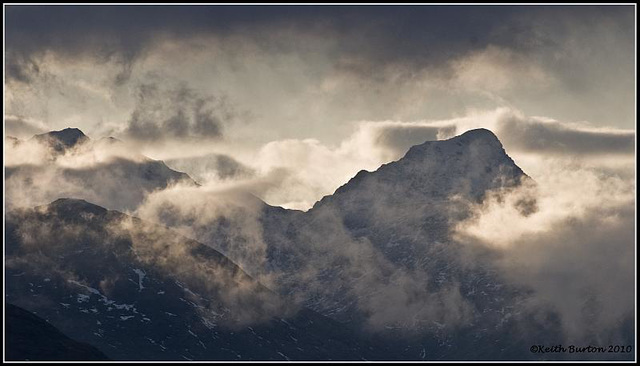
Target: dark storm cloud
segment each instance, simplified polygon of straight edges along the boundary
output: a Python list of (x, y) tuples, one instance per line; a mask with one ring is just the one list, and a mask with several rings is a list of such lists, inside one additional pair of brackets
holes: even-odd
[(544, 154), (588, 154), (592, 155), (605, 154), (633, 154), (635, 143), (635, 132), (629, 131), (585, 130), (576, 128), (557, 122), (544, 122), (534, 119), (522, 119), (508, 116), (498, 121), (499, 133), (505, 145), (516, 149)]
[(10, 50), (6, 52), (5, 68), (7, 77), (11, 80), (23, 83), (30, 83), (34, 77), (38, 75), (40, 70), (38, 64), (27, 54)]
[(611, 18), (623, 29), (633, 30), (633, 7), (601, 7), (449, 6), (153, 6), (7, 6), (6, 11), (6, 23), (7, 75), (10, 80), (28, 82), (32, 74), (37, 74), (39, 60), (48, 50), (64, 57), (92, 57), (121, 64), (122, 70), (118, 77), (120, 82), (127, 79), (134, 62), (164, 37), (180, 39), (211, 35), (222, 37), (233, 34), (239, 34), (258, 41), (263, 46), (281, 52), (290, 52), (300, 45), (281, 35), (317, 35), (338, 40), (333, 56), (343, 69), (374, 76), (378, 67), (397, 63), (411, 66), (406, 73), (410, 78), (413, 69), (442, 63), (454, 57), (492, 45), (523, 51), (557, 46), (558, 40), (550, 34), (540, 31), (538, 19), (553, 15), (554, 27), (560, 27), (565, 19), (578, 19), (585, 24)]
[[(268, 7), (197, 6), (11, 6), (6, 8), (7, 76), (12, 80), (28, 82), (32, 74), (37, 73), (39, 60), (47, 50), (63, 57), (91, 57), (106, 61), (114, 61), (123, 65), (121, 79), (126, 78), (132, 64), (160, 39), (166, 36), (180, 39), (209, 34), (223, 36), (233, 31), (242, 31), (246, 26), (254, 27), (267, 23), (277, 23), (290, 17), (295, 8)], [(302, 11), (292, 18), (298, 18), (306, 12)]]

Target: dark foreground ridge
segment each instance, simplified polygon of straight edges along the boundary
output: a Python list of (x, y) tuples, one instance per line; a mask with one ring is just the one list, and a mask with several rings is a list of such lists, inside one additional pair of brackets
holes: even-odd
[(12, 304), (5, 304), (6, 340), (5, 347), (7, 360), (14, 361), (62, 361), (66, 360), (73, 361), (94, 361), (109, 360), (109, 358), (97, 349), (89, 344), (78, 342), (68, 337), (43, 319), (30, 312)]

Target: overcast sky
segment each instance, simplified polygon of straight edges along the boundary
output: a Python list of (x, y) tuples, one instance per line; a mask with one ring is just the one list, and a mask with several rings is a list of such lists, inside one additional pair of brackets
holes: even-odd
[(6, 11), (6, 77), (9, 93), (6, 114), (35, 119), (52, 128), (74, 125), (92, 132), (101, 132), (109, 126), (118, 129), (128, 122), (135, 107), (142, 84), (153, 83), (172, 88), (186, 87), (205, 97), (226, 98), (236, 118), (219, 120), (225, 128), (256, 132), (252, 139), (263, 140), (285, 137), (315, 137), (332, 142), (342, 139), (350, 121), (396, 119), (407, 120), (444, 118), (464, 114), (468, 109), (511, 105), (529, 115), (539, 115), (569, 121), (587, 121), (597, 126), (634, 127), (634, 8), (630, 6), (477, 6), (300, 6), (278, 7), (252, 6), (45, 6), (7, 6)]

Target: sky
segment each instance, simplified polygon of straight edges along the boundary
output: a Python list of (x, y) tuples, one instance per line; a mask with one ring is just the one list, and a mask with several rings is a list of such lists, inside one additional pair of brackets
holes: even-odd
[[(374, 171), (381, 165), (401, 158), (411, 146), (430, 140), (445, 140), (477, 127), (493, 131), (516, 164), (537, 183), (538, 212), (527, 216), (518, 215), (512, 204), (531, 192), (524, 190), (505, 198), (486, 199), (455, 231), (455, 240), (466, 245), (486, 247), (501, 253), (498, 265), (507, 281), (535, 289), (531, 306), (551, 303), (562, 316), (564, 329), (569, 335), (614, 328), (633, 311), (635, 215), (636, 87), (635, 6), (39, 6), (5, 6), (5, 135), (27, 140), (35, 134), (77, 126), (94, 141), (110, 135), (124, 142), (128, 150), (106, 146), (90, 152), (80, 150), (52, 161), (37, 144), (5, 145), (5, 168), (41, 174), (27, 190), (16, 173), (5, 181), (12, 193), (9, 205), (35, 206), (53, 201), (62, 189), (82, 196), (87, 188), (64, 178), (63, 169), (99, 169), (107, 158), (144, 155), (165, 161), (169, 167), (190, 174), (201, 186), (171, 188), (154, 193), (128, 212), (153, 221), (158, 207), (171, 203), (199, 216), (207, 228), (232, 199), (219, 199), (220, 193), (248, 191), (269, 204), (306, 211), (362, 170)], [(598, 300), (599, 316), (588, 321), (577, 310), (591, 291)], [(104, 192), (123, 193), (119, 183), (103, 178)], [(262, 239), (247, 215), (247, 237), (260, 243)], [(120, 209), (115, 197), (101, 197), (106, 208)], [(231, 259), (242, 264), (242, 256)]]
[[(76, 127), (92, 138), (111, 136), (137, 144), (147, 156), (162, 160), (181, 159), (179, 167), (194, 175), (199, 175), (185, 159), (213, 154), (230, 156), (266, 177), (276, 169), (301, 170), (296, 161), (322, 168), (333, 159), (354, 161), (337, 168), (329, 183), (308, 182), (294, 198), (257, 193), (271, 203), (304, 209), (342, 184), (360, 169), (374, 169), (381, 164), (399, 158), (408, 147), (435, 137), (426, 126), (431, 123), (441, 124), (480, 115), (499, 115), (501, 111), (558, 122), (550, 128), (511, 126), (507, 132), (495, 131), (495, 121), (474, 122), (471, 127), (491, 127), (501, 139), (519, 140), (524, 150), (540, 148), (586, 152), (608, 149), (631, 152), (635, 131), (634, 6), (10, 6), (5, 9), (5, 134), (21, 138), (67, 127)], [(399, 129), (405, 131), (392, 138), (375, 137)], [(580, 138), (571, 134), (575, 129), (592, 131)], [(463, 125), (440, 138), (463, 132)], [(592, 144), (604, 132), (605, 140)]]

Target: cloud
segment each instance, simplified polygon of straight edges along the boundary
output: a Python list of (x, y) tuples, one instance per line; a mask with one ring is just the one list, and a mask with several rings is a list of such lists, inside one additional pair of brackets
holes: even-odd
[[(629, 129), (634, 120), (634, 11), (632, 6), (532, 7), (135, 7), (32, 7), (8, 6), (6, 19), (8, 112), (5, 130), (26, 134), (46, 126), (79, 121), (161, 151), (167, 141), (180, 140), (182, 151), (166, 159), (203, 179), (205, 187), (168, 186), (164, 190), (133, 193), (111, 174), (104, 174), (106, 161), (120, 161), (116, 151), (64, 155), (52, 161), (47, 151), (27, 141), (7, 147), (7, 206), (40, 204), (61, 195), (82, 197), (109, 206), (128, 207), (155, 221), (174, 226), (194, 237), (207, 239), (222, 231), (228, 239), (213, 243), (272, 285), (284, 280), (279, 273), (259, 270), (269, 255), (258, 220), (259, 203), (229, 192), (249, 191), (271, 204), (306, 210), (362, 170), (371, 170), (403, 156), (410, 146), (429, 140), (448, 138), (472, 128), (485, 127), (495, 132), (507, 151), (538, 184), (501, 196), (489, 196), (458, 229), (460, 244), (489, 251), (500, 258), (492, 263), (507, 284), (531, 290), (522, 316), (557, 313), (568, 340), (604, 338), (630, 316), (632, 286), (634, 165), (635, 129)], [(290, 280), (305, 284), (309, 293), (327, 296), (345, 293), (376, 328), (391, 323), (412, 324), (416, 319), (463, 324), (473, 312), (465, 298), (464, 284), (453, 280), (442, 288), (428, 288), (434, 277), (389, 263), (366, 239), (354, 238), (335, 214), (327, 213), (317, 228), (295, 229), (313, 249), (303, 254), (318, 261), (303, 267)], [(250, 153), (216, 150), (215, 155), (202, 155), (193, 142), (221, 144), (222, 140), (252, 144)], [(391, 222), (407, 209), (392, 210), (379, 202), (376, 213), (383, 224)], [(245, 118), (236, 102), (255, 113), (257, 126), (234, 123)], [(342, 264), (345, 271), (323, 282), (313, 279)], [(393, 230), (409, 234), (413, 228), (405, 223)], [(99, 177), (92, 181), (96, 188), (86, 186), (86, 175)], [(128, 178), (129, 170), (123, 168), (115, 177)], [(303, 245), (286, 250), (306, 250)]]
[[(426, 134), (434, 133), (433, 126), (455, 126), (455, 130), (463, 131), (469, 126), (480, 123), (495, 127), (497, 133), (504, 138), (506, 149), (520, 165), (518, 156), (523, 156), (527, 174), (534, 180), (517, 190), (494, 192), (468, 213), (456, 217), (468, 217), (456, 227), (456, 242), (468, 248), (481, 248), (480, 254), (461, 250), (450, 259), (450, 263), (462, 262), (474, 266), (483, 263), (484, 268), (495, 269), (501, 283), (521, 293), (516, 302), (505, 305), (517, 309), (512, 314), (517, 325), (527, 329), (537, 322), (539, 326), (561, 329), (563, 339), (568, 342), (607, 342), (627, 340), (632, 331), (633, 304), (635, 166), (630, 164), (613, 171), (609, 160), (602, 160), (601, 155), (633, 157), (627, 147), (619, 150), (606, 142), (613, 135), (623, 136), (627, 142), (633, 138), (632, 132), (588, 129), (585, 125), (524, 116), (516, 111), (499, 110), (447, 121), (416, 123), (416, 128), (424, 125)], [(464, 276), (449, 278), (452, 282), (446, 289), (428, 290), (429, 274), (413, 272), (379, 257), (377, 249), (361, 237), (350, 237), (338, 213), (313, 218), (315, 228), (297, 226), (295, 242), (316, 243), (319, 254), (299, 253), (303, 257), (319, 258), (296, 272), (289, 281), (305, 283), (304, 290), (325, 299), (335, 295), (335, 285), (344, 292), (343, 299), (354, 293), (359, 300), (355, 306), (366, 311), (370, 324), (379, 327), (391, 324), (424, 324), (436, 321), (473, 318), (474, 308), (456, 288), (456, 280), (463, 282)], [(401, 123), (364, 124), (338, 148), (330, 149), (314, 141), (291, 141), (279, 146), (280, 160), (273, 154), (274, 161), (300, 161), (306, 179), (314, 175), (305, 166), (339, 157), (322, 171), (334, 173), (348, 164), (338, 165), (338, 160), (353, 161), (357, 151), (370, 151), (372, 156), (389, 156), (385, 139), (375, 138), (381, 131), (394, 135)], [(422, 225), (426, 221), (407, 192), (393, 195), (393, 200), (385, 201), (379, 192), (390, 192), (372, 185), (363, 201), (367, 203), (356, 218), (364, 221), (373, 220), (376, 227), (393, 224), (392, 239), (420, 232), (410, 224), (416, 216)], [(509, 138), (512, 126), (505, 127), (505, 121), (523, 128), (552, 126), (547, 130), (549, 139), (562, 142), (568, 149), (560, 151), (543, 146), (530, 150), (525, 143), (536, 136)], [(314, 282), (316, 278), (329, 277), (321, 268), (339, 268), (346, 277)], [(590, 154), (583, 153), (592, 140), (598, 140)], [(549, 313), (559, 319), (559, 324), (548, 319)], [(454, 199), (448, 199), (447, 206), (454, 209)], [(386, 241), (382, 230), (383, 242), (393, 247), (393, 240)], [(431, 212), (437, 211), (435, 202), (429, 206)], [(446, 304), (442, 313), (435, 304)], [(361, 282), (350, 282), (347, 278), (360, 278)], [(413, 296), (419, 288), (423, 296)], [(333, 261), (346, 264), (344, 269)]]
[[(621, 339), (620, 329), (624, 329), (634, 303), (628, 297), (632, 286), (633, 252), (633, 196), (635, 191), (633, 165), (624, 165), (615, 170), (610, 161), (600, 157), (610, 155), (631, 158), (634, 133), (627, 130), (595, 129), (585, 124), (561, 122), (539, 117), (528, 117), (515, 110), (501, 109), (448, 120), (416, 122), (369, 122), (360, 124), (351, 136), (332, 149), (316, 140), (285, 140), (265, 145), (260, 156), (264, 159), (259, 166), (285, 169), (280, 189), (272, 186), (263, 197), (278, 197), (286, 190), (288, 197), (317, 195), (322, 189), (330, 192), (332, 179), (360, 167), (373, 166), (399, 158), (416, 139), (448, 137), (448, 134), (478, 126), (485, 126), (494, 129), (518, 164), (526, 164), (525, 171), (536, 183), (511, 192), (488, 197), (458, 229), (459, 242), (488, 250), (499, 258), (489, 261), (508, 285), (533, 291), (523, 304), (522, 323), (528, 315), (543, 320), (548, 312), (559, 314), (565, 339), (573, 341), (586, 340)], [(325, 217), (327, 226), (317, 230), (322, 233), (333, 232), (335, 240), (306, 229), (303, 243), (323, 242), (321, 261), (299, 272), (302, 278), (317, 278), (320, 268), (334, 268), (334, 260), (347, 260), (355, 278), (365, 268), (395, 268), (397, 279), (390, 282), (382, 282), (374, 270), (370, 283), (363, 279), (361, 295), (373, 302), (357, 305), (369, 310), (371, 324), (411, 323), (411, 319), (397, 315), (395, 319), (385, 312), (392, 305), (404, 309), (420, 308), (422, 297), (413, 303), (405, 297), (410, 289), (426, 285), (419, 278), (421, 274), (408, 272), (387, 264), (366, 250), (368, 244), (349, 238), (341, 224)], [(463, 320), (473, 311), (463, 302), (447, 306), (460, 312), (442, 313), (429, 306), (424, 319), (439, 319), (456, 313)], [(457, 298), (455, 284), (424, 301), (428, 303), (446, 303), (445, 298)], [(330, 296), (334, 288), (326, 283), (307, 282), (307, 289)], [(597, 272), (592, 271), (594, 267), (612, 270), (612, 278), (618, 279), (617, 284), (611, 284)], [(363, 250), (357, 254), (342, 252), (336, 242)], [(397, 219), (400, 214), (385, 206), (387, 214)], [(358, 285), (351, 283), (346, 287), (358, 294)], [(478, 258), (472, 256), (461, 260), (472, 262)], [(380, 297), (373, 296), (369, 291), (380, 291)], [(304, 187), (307, 191), (296, 191), (297, 187)], [(390, 295), (392, 289), (400, 293)], [(366, 150), (367, 156), (358, 155)], [(317, 191), (308, 190), (315, 185)], [(394, 232), (402, 232), (398, 226)]]
[(266, 256), (266, 246), (262, 239), (262, 229), (258, 219), (264, 204), (258, 199), (245, 192), (238, 190), (213, 189), (208, 187), (191, 187), (178, 185), (171, 188), (155, 192), (147, 196), (144, 202), (137, 208), (136, 215), (151, 222), (159, 223), (175, 229), (184, 235), (200, 240), (207, 239), (205, 243), (215, 248), (231, 259), (251, 275), (265, 285), (269, 286), (272, 282), (267, 273), (264, 272)]
[(271, 141), (261, 148), (254, 162), (256, 170), (264, 175), (279, 171), (278, 176), (283, 179), (278, 183), (283, 189), (271, 189), (259, 195), (269, 203), (297, 209), (307, 209), (323, 196), (333, 193), (339, 186), (345, 183), (360, 170), (374, 170), (383, 164), (401, 158), (411, 146), (454, 134), (455, 126), (447, 124), (417, 122), (413, 123), (392, 121), (370, 122), (365, 121), (358, 124), (352, 134), (335, 147), (327, 146), (315, 139)]
[(384, 162), (395, 160), (404, 155), (412, 146), (421, 144), (427, 141), (432, 141), (444, 139), (455, 135), (456, 130), (456, 126), (452, 124), (432, 123), (421, 121), (414, 122), (384, 121), (376, 122), (370, 121), (360, 123), (353, 135), (341, 144), (341, 149), (355, 153), (355, 151), (370, 151), (372, 156), (377, 156), (381, 163)]
[[(483, 127), (493, 130), (502, 142), (507, 151), (527, 173), (530, 165), (544, 156), (560, 159), (571, 159), (596, 166), (604, 173), (625, 175), (628, 169), (623, 161), (631, 161), (636, 134), (629, 130), (594, 128), (587, 124), (556, 121), (548, 118), (527, 116), (517, 110), (505, 108), (483, 111), (472, 111), (463, 117), (428, 121), (362, 121), (356, 124), (349, 135), (336, 145), (327, 144), (315, 139), (285, 139), (268, 142), (255, 150), (243, 146), (234, 139), (225, 142), (222, 136), (214, 134), (207, 139), (204, 134), (197, 134), (196, 120), (199, 103), (209, 103), (208, 117), (227, 126), (233, 125), (237, 112), (224, 101), (212, 97), (208, 99), (198, 92), (184, 85), (160, 82), (141, 85), (138, 105), (127, 129), (120, 133), (129, 141), (128, 145), (143, 143), (135, 148), (103, 147), (94, 151), (88, 149), (80, 154), (69, 154), (55, 163), (67, 168), (84, 169), (113, 157), (132, 159), (145, 149), (153, 155), (160, 155), (171, 167), (188, 173), (200, 183), (219, 189), (240, 188), (251, 192), (270, 204), (305, 210), (324, 196), (332, 193), (362, 169), (372, 171), (384, 164), (401, 158), (411, 146), (430, 140), (445, 139), (466, 130)], [(43, 149), (40, 154), (37, 145), (26, 143), (6, 151), (8, 165), (29, 164), (40, 164), (48, 159)], [(214, 145), (192, 144), (200, 139), (217, 141)], [(623, 157), (613, 162), (609, 157)]]
[[(596, 127), (591, 123), (585, 122), (561, 121), (546, 117), (529, 116), (517, 109), (509, 107), (501, 107), (487, 110), (470, 110), (465, 115), (455, 118), (439, 120), (411, 122), (402, 122), (406, 128), (430, 128), (440, 128), (438, 135), (439, 139), (452, 137), (456, 131), (464, 131), (476, 128), (487, 128), (493, 131), (504, 145), (506, 150), (511, 154), (529, 153), (538, 156), (545, 155), (563, 157), (571, 157), (596, 158), (609, 155), (631, 157), (634, 151), (635, 141), (635, 130), (606, 127)], [(446, 125), (452, 130), (446, 130)]]
[(460, 88), (469, 88), (492, 93), (502, 93), (511, 91), (520, 86), (521, 80), (526, 80), (529, 88), (543, 90), (550, 87), (554, 82), (553, 77), (544, 70), (541, 65), (523, 55), (512, 50), (489, 45), (487, 48), (473, 52), (451, 61), (454, 74), (453, 84)]
[[(480, 22), (474, 13), (482, 8), (412, 7), (388, 7), (384, 9), (361, 7), (250, 7), (191, 6), (177, 7), (160, 6), (154, 7), (129, 7), (107, 6), (83, 7), (66, 6), (60, 7), (15, 7), (8, 7), (7, 26), (9, 43), (7, 49), (14, 53), (11, 64), (24, 65), (23, 61), (33, 62), (45, 52), (54, 52), (65, 57), (91, 57), (115, 61), (122, 64), (124, 78), (134, 62), (167, 37), (182, 40), (207, 36), (227, 36), (239, 33), (266, 42), (268, 46), (285, 52), (290, 50), (291, 44), (278, 39), (286, 30), (305, 35), (320, 33), (342, 34), (344, 43), (339, 46), (340, 53), (351, 52), (365, 57), (378, 64), (404, 60), (426, 60), (446, 57), (486, 42), (493, 28), (494, 21), (518, 13), (520, 9), (505, 7), (485, 14)], [(455, 32), (443, 32), (450, 20), (444, 20), (446, 16), (457, 18), (463, 26)], [(17, 67), (8, 77), (17, 79), (25, 73)], [(404, 42), (395, 44), (396, 52), (388, 53), (388, 46), (396, 41), (400, 37)], [(427, 49), (414, 46), (425, 42), (430, 45)], [(390, 14), (404, 21), (389, 21)], [(473, 38), (467, 37), (469, 33), (476, 34)]]
[[(27, 268), (31, 271), (51, 276), (63, 286), (70, 286), (77, 291), (77, 285), (93, 288), (90, 295), (94, 294), (120, 302), (133, 303), (134, 299), (128, 291), (113, 293), (113, 287), (127, 286), (126, 275), (133, 268), (144, 268), (144, 272), (156, 274), (155, 280), (164, 285), (163, 291), (169, 291), (177, 285), (181, 288), (184, 297), (192, 303), (201, 319), (225, 327), (237, 328), (251, 324), (257, 324), (271, 320), (275, 316), (285, 316), (293, 314), (295, 307), (267, 289), (218, 253), (172, 231), (117, 212), (107, 210), (79, 200), (57, 200), (49, 205), (23, 210), (10, 211), (7, 221), (12, 243), (7, 264), (7, 268)], [(69, 251), (82, 252), (83, 243), (95, 243), (94, 253), (86, 257), (87, 262), (82, 265), (76, 262), (80, 258), (68, 255)], [(117, 255), (119, 260), (112, 261), (111, 255)], [(164, 309), (147, 310), (159, 311)]]
[[(330, 194), (361, 170), (373, 171), (382, 165), (401, 158), (411, 147), (429, 141), (449, 138), (464, 131), (476, 128), (487, 128), (495, 132), (509, 154), (528, 172), (529, 166), (544, 157), (573, 161), (598, 167), (599, 171), (625, 175), (628, 169), (624, 162), (632, 159), (636, 133), (630, 130), (595, 128), (585, 123), (575, 123), (556, 121), (548, 118), (526, 116), (520, 111), (508, 108), (499, 108), (494, 110), (472, 111), (461, 117), (441, 120), (404, 122), (400, 121), (363, 121), (356, 124), (351, 133), (338, 144), (333, 146), (314, 139), (288, 139), (272, 141), (263, 145), (257, 152), (244, 157), (242, 162), (254, 171), (253, 177), (238, 175), (239, 183), (270, 204), (296, 209), (306, 210), (324, 196)], [(625, 158), (614, 162), (609, 157)]]
[(591, 128), (584, 126), (534, 118), (524, 118), (513, 115), (505, 115), (497, 124), (498, 132), (506, 145), (521, 150), (538, 154), (548, 154), (565, 155), (569, 154), (582, 155), (597, 155), (601, 154), (608, 155), (630, 155), (634, 153), (635, 141), (635, 131), (628, 130), (600, 129)]
[(4, 149), (5, 159), (5, 167), (9, 167), (21, 165), (36, 165), (43, 164), (54, 159), (48, 146), (34, 139), (32, 139), (25, 141), (17, 139), (10, 139), (8, 135), (5, 141), (6, 144)]
[(24, 119), (18, 116), (11, 115), (7, 115), (4, 117), (5, 135), (23, 139), (41, 133), (46, 132), (46, 127), (41, 121), (33, 120), (28, 118)]
[[(344, 225), (338, 213), (325, 210), (308, 221), (296, 221), (299, 212), (288, 213), (280, 211), (287, 218), (279, 223), (287, 226), (281, 230), (264, 222), (274, 220), (279, 226), (277, 214), (269, 213), (269, 208), (257, 199), (238, 190), (216, 190), (204, 187), (192, 188), (175, 187), (149, 195), (135, 214), (146, 220), (171, 227), (186, 236), (194, 238), (222, 252), (252, 276), (273, 290), (287, 295), (297, 302), (345, 320), (357, 309), (364, 314), (366, 327), (377, 332), (390, 325), (416, 330), (434, 326), (433, 321), (455, 328), (461, 326), (473, 316), (474, 308), (461, 296), (459, 285), (453, 282), (437, 287), (430, 286), (431, 274), (421, 270), (405, 268), (388, 260), (365, 238), (354, 238)], [(292, 229), (296, 236), (288, 236)], [(346, 306), (350, 311), (344, 312)]]
[(211, 181), (237, 180), (250, 178), (255, 175), (255, 170), (247, 166), (228, 155), (211, 153), (209, 154), (187, 157), (170, 159), (166, 161), (167, 165), (179, 171), (186, 172), (197, 181), (201, 183), (205, 183)]
[(15, 141), (5, 145), (5, 169), (6, 203), (7, 208), (28, 207), (45, 204), (59, 198), (73, 197), (85, 199), (108, 208), (118, 209), (123, 211), (135, 209), (148, 193), (182, 182), (193, 185), (195, 184), (186, 174), (171, 170), (163, 162), (150, 159), (142, 155), (135, 146), (115, 139), (86, 140), (86, 142), (61, 150), (51, 149), (47, 139), (34, 138), (24, 141)]
[[(243, 326), (270, 321), (273, 317), (290, 315), (297, 310), (295, 304), (287, 304), (285, 300), (267, 289), (258, 280), (251, 277), (235, 264), (218, 254), (212, 255), (210, 248), (203, 248), (201, 244), (176, 235), (168, 229), (145, 224), (131, 217), (126, 217), (114, 226), (117, 235), (131, 238), (133, 250), (142, 262), (177, 278), (187, 284), (190, 290), (201, 295), (190, 296), (191, 300), (204, 307), (206, 317), (215, 319), (220, 316), (216, 313), (230, 312), (229, 316), (222, 319), (222, 325), (238, 328)], [(208, 314), (206, 310), (214, 310)]]
[[(548, 157), (539, 159), (529, 172), (536, 182), (535, 188), (527, 186), (503, 196), (491, 197), (477, 207), (470, 218), (458, 224), (455, 239), (469, 246), (482, 246), (498, 253), (498, 258), (494, 263), (504, 281), (533, 290), (522, 305), (527, 314), (544, 320), (544, 314), (553, 313), (558, 314), (564, 339), (569, 342), (609, 342), (625, 340), (630, 334), (634, 305), (633, 297), (634, 279), (634, 206), (635, 186), (633, 178), (601, 173), (589, 165)], [(518, 214), (516, 203), (524, 197), (536, 197), (536, 211), (526, 215)]]
[[(472, 268), (481, 258), (509, 286), (531, 291), (519, 306), (522, 325), (528, 316), (543, 320), (548, 313), (558, 314), (566, 339), (593, 339), (599, 330), (611, 339), (629, 316), (628, 294), (632, 252), (634, 176), (632, 166), (620, 166), (617, 174), (600, 155), (629, 156), (628, 148), (620, 149), (602, 141), (619, 136), (618, 145), (634, 136), (628, 131), (595, 129), (579, 124), (527, 116), (517, 110), (503, 109), (472, 112), (460, 118), (430, 121), (364, 121), (355, 126), (352, 134), (336, 145), (328, 145), (314, 139), (271, 141), (254, 154), (238, 158), (220, 155), (186, 155), (174, 161), (197, 168), (203, 161), (216, 171), (199, 170), (207, 179), (202, 187), (168, 185), (136, 197), (121, 194), (123, 184), (114, 178), (125, 175), (102, 174), (105, 163), (124, 158), (125, 150), (103, 139), (104, 148), (88, 151), (72, 150), (52, 160), (46, 153), (38, 161), (34, 141), (20, 142), (8, 151), (7, 187), (7, 201), (30, 205), (62, 195), (82, 197), (110, 206), (129, 204), (139, 217), (171, 227), (220, 250), (273, 290), (297, 293), (297, 300), (331, 313), (343, 305), (363, 312), (368, 326), (379, 330), (389, 326), (436, 330), (441, 324), (457, 328), (474, 319), (480, 309), (467, 297), (469, 289), (461, 277), (452, 276), (436, 287), (439, 278), (432, 273), (392, 262), (367, 238), (353, 236), (338, 213), (329, 210), (314, 218), (312, 226), (295, 220), (303, 213), (279, 211), (279, 215), (291, 215), (292, 226), (276, 230), (283, 237), (265, 238), (263, 214), (267, 207), (247, 191), (274, 203), (283, 203), (290, 207), (307, 209), (325, 194), (330, 194), (362, 168), (373, 170), (385, 163), (401, 158), (411, 145), (433, 139), (442, 139), (480, 125), (494, 130), (504, 143), (505, 148), (536, 182), (535, 189), (527, 186), (508, 194), (490, 195), (467, 216), (457, 228), (456, 244), (447, 247), (447, 262)], [(372, 189), (370, 210), (378, 225), (391, 225), (408, 212), (428, 212), (404, 193), (394, 192), (406, 203), (392, 208)], [(392, 229), (400, 238), (414, 236), (426, 216), (406, 217)], [(269, 267), (269, 258), (280, 256), (288, 258), (287, 253), (315, 259), (307, 263), (292, 263), (294, 270)], [(611, 285), (593, 273), (593, 267), (608, 271), (617, 284)], [(334, 296), (346, 299), (344, 304), (312, 302)], [(88, 192), (83, 174), (99, 177)], [(341, 268), (334, 273), (327, 273), (325, 268)], [(583, 153), (591, 143), (596, 151)], [(83, 177), (79, 181), (71, 179), (75, 173)], [(484, 257), (474, 253), (480, 247)], [(18, 160), (28, 156), (32, 162)], [(436, 245), (439, 254), (445, 250)]]
[(375, 291), (374, 295), (366, 298), (359, 304), (370, 317), (368, 321), (369, 328), (377, 331), (394, 326), (399, 326), (407, 330), (413, 330), (422, 326), (432, 326), (436, 323), (450, 328), (450, 330), (461, 327), (473, 321), (473, 307), (462, 295), (458, 284), (452, 285), (436, 292), (429, 292), (426, 288), (425, 276), (421, 280), (416, 276), (399, 275), (395, 272), (388, 281), (383, 283), (365, 284)]
[(40, 72), (40, 64), (28, 55), (10, 50), (6, 53), (6, 61), (5, 70), (8, 81), (13, 81), (24, 84), (29, 84), (33, 82), (35, 78), (39, 76)]
[[(263, 133), (258, 136), (244, 129), (245, 138), (265, 139), (314, 137), (334, 143), (342, 137), (345, 122), (356, 120), (446, 118), (466, 109), (513, 106), (531, 115), (546, 115), (562, 120), (577, 119), (630, 127), (633, 120), (633, 81), (627, 76), (633, 73), (633, 6), (530, 7), (416, 6), (376, 7), (300, 7), (166, 6), (32, 7), (7, 7), (8, 93), (13, 95), (7, 112), (45, 120), (57, 129), (70, 117), (86, 125), (122, 124), (136, 98), (127, 92), (148, 72), (173, 76), (213, 95), (225, 90), (231, 99), (254, 111)], [(96, 98), (86, 90), (106, 89), (109, 98)], [(10, 82), (32, 74), (31, 85)], [(62, 81), (64, 88), (47, 86)], [(83, 98), (87, 105), (77, 106)]]
[(226, 98), (220, 97), (205, 96), (184, 84), (180, 85), (173, 85), (155, 81), (138, 85), (137, 90), (136, 105), (122, 134), (132, 139), (143, 141), (195, 139), (218, 139), (222, 137), (224, 126), (232, 122), (236, 117), (236, 112)]

